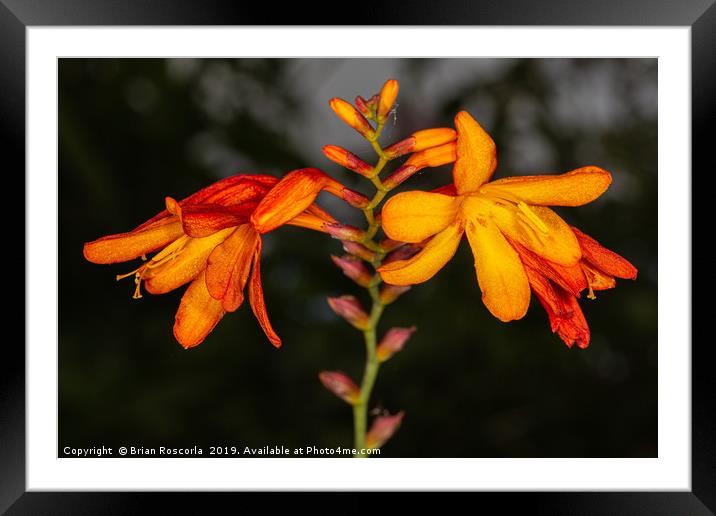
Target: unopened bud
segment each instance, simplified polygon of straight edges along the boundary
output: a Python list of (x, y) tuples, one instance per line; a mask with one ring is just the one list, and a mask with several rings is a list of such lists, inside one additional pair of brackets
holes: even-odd
[(404, 164), (383, 180), (384, 186), (389, 189), (394, 188), (422, 169), (428, 167), (436, 167), (456, 161), (456, 142), (450, 142), (439, 146), (426, 149), (412, 154)]
[(450, 128), (432, 128), (415, 132), (411, 136), (392, 145), (384, 149), (384, 153), (391, 159), (407, 154), (411, 152), (415, 153), (452, 142), (456, 140), (457, 135), (455, 130)]
[(363, 287), (368, 287), (372, 279), (372, 275), (368, 269), (360, 259), (351, 256), (339, 257), (331, 254), (331, 258), (335, 265), (340, 268), (345, 275), (359, 285)]
[(385, 362), (396, 353), (402, 350), (402, 348), (416, 329), (414, 326), (409, 328), (402, 328), (398, 327), (392, 328), (384, 335), (379, 344), (376, 351), (378, 360), (381, 362)]
[(328, 302), (330, 306), (336, 314), (343, 318), (350, 324), (356, 328), (364, 331), (369, 326), (369, 316), (363, 309), (358, 299), (353, 296), (346, 295), (338, 297), (329, 297)]
[(358, 401), (360, 394), (360, 388), (354, 383), (352, 379), (342, 372), (338, 371), (322, 371), (319, 375), (319, 379), (326, 388), (338, 397), (352, 405)]
[(340, 192), (340, 197), (352, 206), (361, 210), (367, 207), (370, 203), (370, 199), (364, 195), (354, 191), (347, 188), (342, 188)]
[(369, 262), (373, 261), (375, 257), (375, 253), (363, 245), (356, 242), (348, 241), (343, 241), (342, 244), (345, 251), (350, 254), (360, 258)]
[(397, 80), (389, 79), (383, 86), (380, 92), (377, 115), (378, 119), (381, 120), (385, 118), (391, 110), (397, 97), (399, 89), (399, 84)]
[(403, 140), (401, 140), (383, 149), (384, 154), (390, 159), (393, 159), (402, 156), (411, 152), (414, 148), (416, 143), (415, 138), (411, 136)]
[(405, 163), (405, 165), (411, 165), (419, 169), (427, 167), (435, 167), (454, 162), (456, 159), (456, 151), (457, 145), (455, 141), (429, 148), (418, 152), (414, 152), (411, 156)]
[(374, 169), (373, 167), (345, 149), (332, 145), (325, 145), (322, 150), (328, 159), (343, 167), (366, 177), (370, 177)]
[(355, 99), (355, 105), (358, 110), (368, 119), (372, 119), (374, 117), (374, 113), (369, 108), (366, 100), (361, 96), (357, 96)]
[(394, 434), (399, 428), (405, 413), (402, 411), (394, 415), (382, 416), (377, 417), (373, 422), (369, 431), (366, 436), (366, 448), (376, 449), (382, 447)]
[(353, 128), (365, 138), (370, 140), (376, 135), (374, 130), (366, 118), (355, 108), (349, 103), (344, 100), (337, 98), (332, 98), (329, 103), (331, 108), (336, 114), (340, 118), (347, 124)]
[(365, 232), (362, 230), (355, 227), (338, 223), (334, 223), (325, 225), (325, 231), (334, 238), (344, 241), (359, 242), (363, 241), (365, 237)]
[(426, 149), (442, 145), (456, 140), (457, 134), (455, 130), (450, 128), (432, 128), (415, 132), (411, 135), (415, 140), (415, 146), (411, 151), (416, 152)]
[(404, 164), (389, 175), (389, 176), (382, 180), (383, 185), (386, 189), (391, 190), (399, 185), (419, 171), (419, 169), (411, 165)]
[(384, 284), (381, 289), (379, 295), (382, 305), (388, 305), (395, 301), (399, 297), (411, 289), (411, 286), (400, 286), (396, 285)]

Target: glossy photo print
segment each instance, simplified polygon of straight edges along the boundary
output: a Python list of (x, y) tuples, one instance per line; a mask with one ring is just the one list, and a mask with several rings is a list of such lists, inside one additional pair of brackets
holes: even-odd
[(383, 457), (657, 457), (657, 59), (236, 59), (59, 59), (59, 457), (96, 457), (325, 457), (379, 460)]

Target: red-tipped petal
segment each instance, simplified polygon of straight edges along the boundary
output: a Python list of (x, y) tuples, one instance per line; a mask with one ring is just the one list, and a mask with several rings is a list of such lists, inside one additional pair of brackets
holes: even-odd
[(577, 238), (584, 259), (606, 274), (610, 276), (626, 279), (636, 279), (638, 270), (631, 263), (616, 253), (604, 247), (591, 237), (572, 226), (571, 228)]

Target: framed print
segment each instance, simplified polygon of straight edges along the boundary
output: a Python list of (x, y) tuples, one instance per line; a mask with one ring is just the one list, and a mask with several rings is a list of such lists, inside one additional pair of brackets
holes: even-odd
[(26, 171), (26, 349), (10, 349), (3, 377), (3, 508), (17, 514), (117, 506), (136, 507), (132, 494), (88, 495), (82, 491), (471, 491), (533, 491), (520, 500), (554, 514), (563, 506), (617, 508), (630, 512), (707, 514), (714, 509), (713, 425), (707, 355), (691, 332), (691, 170), (709, 166), (702, 128), (713, 119), (713, 38), (716, 8), (704, 1), (635, 11), (637, 4), (562, 8), (559, 16), (512, 3), (510, 11), (455, 4), (451, 9), (404, 12), (387, 3), (381, 25), (357, 26), (249, 26), (262, 20), (216, 5), (200, 12), (188, 3), (161, 10), (71, 2), (28, 4), (6, 2), (2, 8), (3, 62), (7, 78), (1, 101), (10, 168)]

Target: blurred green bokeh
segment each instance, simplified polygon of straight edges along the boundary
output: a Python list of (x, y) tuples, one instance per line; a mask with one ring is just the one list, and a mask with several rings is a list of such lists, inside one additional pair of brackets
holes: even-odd
[[(165, 195), (181, 198), (219, 178), (239, 172), (281, 174), (296, 168), (316, 165), (351, 187), (371, 191), (322, 156), (321, 145), (339, 144), (373, 161), (368, 146), (327, 108), (330, 97), (370, 96), (391, 76), (402, 84), (396, 121), (386, 127), (384, 142), (394, 141), (420, 128), (450, 126), (457, 110), (469, 109), (497, 142), (499, 163), (496, 176), (562, 172), (593, 163), (611, 171), (615, 179), (608, 193), (588, 207), (557, 210), (568, 220), (633, 262), (640, 269), (637, 282), (619, 281), (617, 288), (581, 302), (593, 333), (587, 350), (569, 349), (550, 330), (545, 312), (535, 300), (525, 319), (505, 325), (491, 316), (481, 302), (468, 245), (462, 244), (456, 257), (430, 282), (414, 288), (386, 311), (381, 329), (417, 324), (418, 330), (401, 353), (383, 366), (375, 391), (373, 407), (407, 412), (402, 427), (382, 453), (389, 457), (655, 457), (657, 453), (657, 66), (656, 59), (242, 59), (236, 60), (60, 59), (59, 78), (59, 445), (63, 446), (320, 446), (352, 444), (350, 408), (322, 388), (316, 376), (320, 370), (343, 370), (358, 379), (362, 371), (363, 345), (359, 334), (331, 313), (325, 296), (360, 292), (332, 264), (328, 255), (341, 253), (339, 242), (299, 228), (284, 228), (266, 236), (262, 269), (269, 314), (285, 345), (278, 351), (268, 344), (247, 306), (225, 317), (203, 344), (186, 352), (172, 338), (172, 324), (182, 291), (132, 300), (133, 280), (115, 283), (114, 275), (134, 269), (133, 263), (99, 267), (82, 259), (82, 243), (108, 234), (130, 230), (163, 208)], [(450, 181), (450, 167), (426, 170), (403, 187), (437, 187)], [(341, 219), (357, 224), (361, 219), (332, 199), (321, 195), (320, 202)]]

